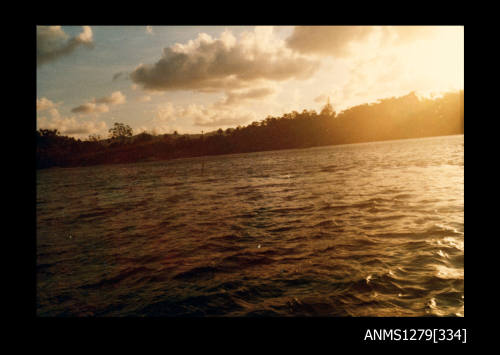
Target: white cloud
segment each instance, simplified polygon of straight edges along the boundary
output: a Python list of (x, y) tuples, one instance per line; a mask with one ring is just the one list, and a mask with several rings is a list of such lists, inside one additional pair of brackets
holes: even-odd
[(138, 98), (139, 103), (140, 102), (150, 102), (152, 100), (151, 96), (147, 95), (145, 95)]
[(115, 91), (109, 96), (96, 99), (95, 102), (99, 103), (103, 103), (113, 105), (122, 104), (126, 102), (126, 97), (119, 91)]
[(92, 43), (93, 39), (93, 34), (90, 26), (83, 26), (83, 32), (81, 33), (76, 37), (79, 42), (84, 43)]
[(107, 126), (105, 122), (101, 121), (100, 122), (94, 121), (79, 121), (74, 117), (62, 117), (49, 119), (46, 117), (40, 117), (37, 123), (39, 129), (58, 129), (63, 135), (76, 136), (82, 137), (87, 135), (100, 133), (101, 134), (105, 134)]
[(55, 108), (57, 107), (57, 104), (56, 104), (50, 100), (44, 97), (43, 97), (40, 99), (37, 98), (36, 104), (36, 108), (38, 112), (40, 112)]
[(160, 105), (156, 111), (156, 116), (152, 121), (161, 132), (163, 126), (171, 127), (172, 124), (180, 124), (190, 122), (196, 126), (218, 128), (246, 124), (256, 120), (257, 116), (254, 112), (243, 110), (239, 110), (223, 108), (217, 105), (208, 105), (210, 106), (192, 104), (185, 106), (174, 106), (171, 102)]
[(86, 135), (99, 133), (105, 135), (107, 126), (105, 122), (92, 120), (88, 121), (84, 121), (78, 120), (74, 117), (62, 117), (56, 106), (51, 100), (44, 98), (41, 99), (37, 99), (37, 111), (39, 114), (44, 112), (44, 115), (38, 115), (37, 120), (37, 129), (57, 129), (62, 134), (71, 136), (82, 137)]

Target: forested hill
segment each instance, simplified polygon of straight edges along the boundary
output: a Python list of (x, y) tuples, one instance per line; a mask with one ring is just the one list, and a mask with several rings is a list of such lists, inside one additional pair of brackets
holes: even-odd
[(428, 99), (418, 97), (413, 93), (400, 97), (387, 98), (374, 103), (355, 106), (336, 114), (330, 105), (326, 105), (320, 113), (313, 111), (292, 112), (279, 117), (269, 117), (244, 127), (230, 128), (224, 131), (220, 129), (213, 134), (197, 135), (182, 135), (178, 134), (154, 135), (143, 133), (133, 136), (130, 127), (122, 124), (115, 124), (115, 129), (110, 130), (111, 138), (102, 140), (91, 137), (84, 141), (60, 135), (57, 130), (37, 130), (36, 135), (37, 143), (36, 154), (37, 168), (85, 166), (98, 164), (121, 163), (210, 155), (296, 148), (410, 138), (460, 134), (464, 134), (464, 90), (457, 92), (450, 92), (438, 98)]

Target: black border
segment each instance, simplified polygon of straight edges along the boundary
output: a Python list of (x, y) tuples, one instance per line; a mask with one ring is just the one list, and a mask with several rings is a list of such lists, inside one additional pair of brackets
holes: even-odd
[[(82, 12), (66, 15), (34, 11), (34, 19), (23, 27), (25, 43), (30, 41), (25, 65), (33, 70), (27, 72), (24, 85), (31, 85), (31, 94), (26, 93), (24, 107), (30, 107), (22, 120), (22, 131), (27, 133), (22, 149), (26, 155), (18, 160), (26, 182), (22, 191), (26, 198), (28, 211), (22, 220), (29, 219), (34, 224), (24, 223), (21, 244), (23, 258), (17, 262), (27, 266), (25, 277), (21, 278), (22, 288), (17, 292), (23, 296), (15, 298), (23, 303), (16, 307), (18, 315), (29, 321), (26, 325), (45, 344), (50, 345), (54, 342), (78, 344), (83, 347), (97, 341), (125, 345), (130, 343), (139, 344), (144, 350), (154, 344), (162, 346), (165, 352), (175, 351), (172, 343), (181, 343), (186, 349), (193, 345), (206, 349), (232, 349), (227, 343), (235, 341), (241, 346), (232, 350), (247, 349), (264, 350), (269, 340), (283, 350), (305, 344), (308, 351), (337, 352), (339, 345), (369, 344), (363, 340), (366, 329), (395, 328), (440, 328), (467, 329), (467, 343), (471, 343), (478, 336), (470, 329), (474, 311), (468, 306), (467, 316), (462, 318), (420, 317), (416, 318), (398, 317), (322, 318), (100, 318), (41, 318), (36, 316), (36, 194), (35, 147), (34, 133), (36, 126), (36, 25), (147, 25), (296, 25), (463, 25), (462, 10), (458, 4), (445, 6), (441, 12), (436, 7), (423, 4), (408, 6), (402, 3), (396, 8), (415, 17), (411, 20), (395, 20), (394, 13), (388, 12), (381, 16), (375, 15), (379, 11), (386, 12), (384, 4), (377, 3), (366, 8), (364, 13), (359, 15), (361, 4), (352, 2), (353, 10), (346, 10), (343, 4), (298, 4), (293, 2), (281, 5), (276, 11), (268, 11), (266, 6), (253, 3), (245, 7), (238, 3), (208, 7), (210, 11), (205, 11), (196, 4), (186, 4), (183, 14), (190, 14), (189, 18), (176, 18), (177, 8), (154, 11), (154, 4), (142, 11), (130, 8), (128, 14), (99, 14), (99, 8), (93, 7), (87, 10), (92, 16)], [(285, 8), (294, 7), (297, 12), (292, 15)], [(225, 7), (218, 16), (212, 14)], [(397, 342), (412, 345), (419, 342)], [(346, 13), (355, 14), (349, 18), (345, 17)], [(473, 245), (468, 242), (468, 253)], [(238, 17), (229, 14), (237, 11)], [(379, 344), (384, 342), (368, 342), (372, 344)], [(374, 13), (371, 8), (379, 8)], [(119, 6), (131, 6), (124, 3)], [(196, 14), (192, 14), (195, 6)]]

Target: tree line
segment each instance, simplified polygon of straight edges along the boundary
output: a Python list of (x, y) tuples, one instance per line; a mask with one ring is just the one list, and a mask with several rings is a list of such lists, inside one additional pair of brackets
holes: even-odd
[(173, 134), (155, 135), (144, 132), (133, 136), (133, 130), (127, 124), (117, 123), (109, 130), (109, 138), (105, 139), (95, 135), (83, 140), (61, 135), (57, 130), (40, 129), (36, 131), (36, 168), (85, 166), (98, 164), (127, 163), (152, 160), (162, 160), (186, 157), (312, 147), (318, 146), (458, 134), (464, 134), (464, 90), (456, 92), (449, 92), (438, 98), (420, 98), (413, 92), (405, 96), (382, 99), (374, 103), (358, 105), (347, 109), (337, 114), (329, 103), (318, 113), (313, 110), (294, 111), (278, 117), (269, 116), (263, 120), (241, 127), (222, 129), (206, 134)]

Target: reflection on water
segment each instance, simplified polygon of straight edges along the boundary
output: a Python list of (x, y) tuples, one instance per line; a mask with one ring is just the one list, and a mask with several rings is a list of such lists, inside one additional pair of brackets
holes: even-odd
[(254, 315), (275, 316), (464, 316), (464, 137), (453, 136), (208, 157), (151, 163), (37, 171), (37, 309), (39, 315), (58, 316), (247, 316)]

